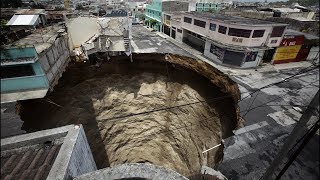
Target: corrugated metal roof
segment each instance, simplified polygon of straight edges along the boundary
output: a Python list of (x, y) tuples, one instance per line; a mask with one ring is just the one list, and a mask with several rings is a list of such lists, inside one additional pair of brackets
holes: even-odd
[(46, 179), (58, 153), (62, 144), (57, 145), (43, 145), (43, 147), (38, 149), (30, 148), (23, 152), (18, 153), (14, 153), (14, 151), (9, 155), (1, 155), (1, 179)]
[(14, 15), (6, 25), (16, 26), (17, 25), (27, 25), (31, 26), (39, 24), (39, 15)]

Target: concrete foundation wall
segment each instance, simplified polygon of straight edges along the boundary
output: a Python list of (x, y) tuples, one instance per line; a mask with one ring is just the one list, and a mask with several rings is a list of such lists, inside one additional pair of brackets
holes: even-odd
[(67, 171), (67, 173), (65, 179), (69, 179), (71, 177), (75, 177), (75, 176), (91, 172), (97, 170), (97, 168), (95, 162), (93, 158), (92, 153), (90, 148), (84, 131), (83, 128), (81, 128), (77, 138), (76, 143), (72, 152), (69, 165)]
[(70, 59), (69, 57), (70, 55), (68, 40), (68, 37), (66, 33), (59, 38), (58, 38), (50, 48), (40, 54), (39, 55), (39, 61), (41, 64), (43, 70), (44, 70), (50, 86), (51, 91), (56, 84), (57, 84), (58, 80), (62, 75)]
[(69, 125), (68, 133), (64, 140), (58, 155), (47, 178), (47, 179), (64, 180), (71, 179), (77, 176), (90, 172), (97, 170), (97, 168), (94, 160), (85, 134), (82, 125)]

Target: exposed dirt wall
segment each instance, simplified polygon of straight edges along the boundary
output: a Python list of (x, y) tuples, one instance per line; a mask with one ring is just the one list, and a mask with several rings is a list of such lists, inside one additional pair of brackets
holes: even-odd
[(79, 123), (83, 124), (91, 148), (96, 162), (99, 168), (126, 163), (142, 163), (147, 162), (172, 169), (186, 176), (192, 175), (200, 169), (202, 165), (215, 166), (222, 158), (222, 146), (206, 153), (202, 152), (220, 143), (222, 138), (232, 135), (232, 130), (238, 127), (240, 122), (237, 103), (240, 97), (238, 87), (229, 77), (206, 63), (189, 58), (174, 55), (170, 55), (166, 58), (161, 54), (134, 54), (132, 63), (127, 56), (114, 57), (109, 61), (104, 63), (99, 67), (91, 66), (87, 63), (78, 63), (70, 64), (54, 91), (45, 98), (20, 102), (22, 107), (21, 116), (24, 121), (24, 128), (28, 131), (44, 129)]

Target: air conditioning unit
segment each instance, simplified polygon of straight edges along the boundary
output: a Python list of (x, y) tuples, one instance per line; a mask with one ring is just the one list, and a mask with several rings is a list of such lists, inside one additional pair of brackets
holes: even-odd
[(242, 38), (238, 38), (234, 37), (232, 38), (232, 42), (238, 42), (242, 43), (243, 39)]

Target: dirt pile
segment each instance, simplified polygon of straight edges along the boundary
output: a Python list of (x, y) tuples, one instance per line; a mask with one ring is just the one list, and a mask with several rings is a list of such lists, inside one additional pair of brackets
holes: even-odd
[[(191, 59), (183, 61), (183, 57), (173, 56), (166, 61), (163, 55), (135, 55), (133, 64), (125, 57), (114, 58), (111, 62), (103, 64), (100, 68), (90, 67), (86, 64), (74, 64), (70, 66), (63, 76), (58, 87), (44, 99), (24, 101), (20, 102), (22, 106), (21, 116), (24, 121), (25, 129), (29, 131), (57, 127), (69, 124), (80, 123), (84, 126), (95, 160), (100, 168), (125, 163), (141, 163), (148, 162), (153, 164), (167, 167), (187, 176), (200, 169), (201, 165), (214, 166), (222, 157), (222, 147), (205, 153), (201, 152), (220, 143), (221, 139), (231, 134), (231, 130), (237, 127), (239, 120), (235, 103), (239, 97), (239, 92), (235, 84), (220, 72), (208, 67), (201, 69), (202, 65)], [(215, 78), (209, 80), (208, 76)]]

